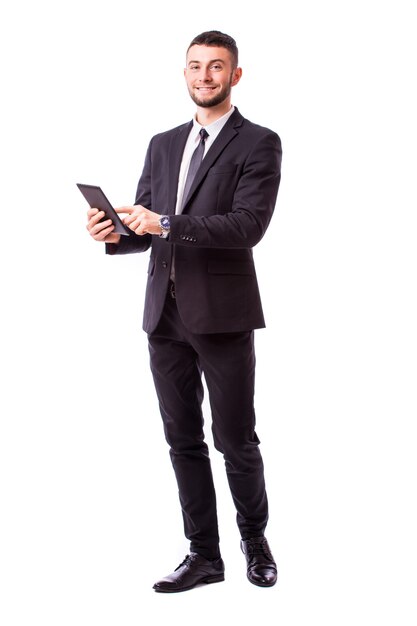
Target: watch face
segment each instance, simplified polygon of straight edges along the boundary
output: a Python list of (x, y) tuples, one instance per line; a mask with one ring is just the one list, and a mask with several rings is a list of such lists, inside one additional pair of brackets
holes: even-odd
[(170, 227), (170, 220), (168, 216), (163, 216), (160, 220), (160, 224), (162, 228), (167, 229), (171, 228)]

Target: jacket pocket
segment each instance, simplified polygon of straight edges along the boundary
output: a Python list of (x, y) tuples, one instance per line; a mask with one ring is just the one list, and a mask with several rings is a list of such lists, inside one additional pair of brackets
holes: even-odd
[(226, 163), (222, 165), (213, 166), (213, 167), (209, 169), (208, 174), (209, 175), (231, 174), (235, 173), (237, 169), (238, 165), (234, 163)]
[(229, 260), (223, 261), (220, 259), (215, 259), (208, 261), (208, 273), (212, 274), (225, 275), (229, 274), (236, 275), (248, 275), (255, 276), (255, 271), (254, 264), (249, 261), (233, 261)]

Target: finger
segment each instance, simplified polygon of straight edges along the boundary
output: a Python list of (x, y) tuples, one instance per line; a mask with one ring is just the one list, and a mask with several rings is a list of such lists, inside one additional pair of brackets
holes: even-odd
[(141, 215), (135, 215), (133, 216), (128, 217), (130, 218), (126, 218), (126, 225), (133, 230), (135, 230), (140, 227), (143, 223), (143, 216)]
[(129, 225), (129, 229), (130, 228), (136, 232), (136, 231), (142, 227), (142, 220), (139, 218), (134, 219)]
[(114, 229), (114, 225), (112, 224), (108, 227), (103, 229), (96, 234), (91, 236), (97, 241), (103, 241)]
[(99, 210), (100, 209), (95, 208), (91, 208), (87, 211), (87, 215), (89, 219), (90, 218), (97, 214)]
[(103, 218), (105, 214), (104, 211), (100, 211), (97, 209), (95, 209), (96, 212), (91, 215), (90, 220), (90, 222), (94, 222), (95, 223), (99, 222)]
[(97, 224), (101, 222), (105, 216), (105, 215), (104, 211), (98, 211), (96, 214), (91, 217), (89, 222), (88, 224), (88, 228), (92, 228), (93, 227)]
[(112, 220), (109, 219), (94, 225), (89, 228), (88, 229), (90, 233), (93, 237), (112, 225), (113, 225)]
[(118, 213), (124, 213), (129, 214), (129, 215), (135, 211), (136, 207), (132, 206), (122, 206), (124, 207), (119, 207), (115, 208), (115, 211)]

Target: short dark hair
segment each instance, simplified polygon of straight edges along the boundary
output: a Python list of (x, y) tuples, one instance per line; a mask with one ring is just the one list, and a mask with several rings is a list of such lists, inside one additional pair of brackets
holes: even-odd
[(234, 67), (238, 67), (238, 49), (235, 41), (232, 37), (217, 30), (213, 30), (204, 32), (194, 38), (187, 49), (187, 53), (190, 48), (195, 45), (201, 45), (226, 48), (230, 53), (232, 57), (232, 62)]

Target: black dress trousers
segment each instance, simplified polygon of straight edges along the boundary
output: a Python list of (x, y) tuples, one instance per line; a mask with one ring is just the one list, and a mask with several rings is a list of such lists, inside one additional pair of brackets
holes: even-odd
[(186, 537), (190, 540), (190, 549), (208, 558), (217, 558), (220, 554), (215, 492), (210, 463), (208, 448), (204, 440), (202, 406), (203, 396), (202, 373), (206, 381), (212, 414), (212, 428), (215, 447), (224, 455), (227, 477), (237, 513), (237, 523), (243, 539), (263, 535), (268, 518), (268, 505), (265, 487), (263, 464), (255, 428), (254, 393), (255, 359), (253, 331), (221, 334), (192, 334), (185, 328), (178, 313), (175, 299), (168, 293), (161, 319), (156, 329), (149, 336), (150, 363), (171, 458), (177, 481)]

